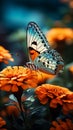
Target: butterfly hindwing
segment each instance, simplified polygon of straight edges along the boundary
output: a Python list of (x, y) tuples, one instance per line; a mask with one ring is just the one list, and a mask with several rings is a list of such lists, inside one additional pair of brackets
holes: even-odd
[(53, 49), (48, 51), (47, 51), (40, 54), (39, 55), (34, 61), (34, 64), (37, 65), (37, 69), (38, 68), (42, 71), (49, 73), (55, 74), (59, 72), (58, 71), (62, 69), (64, 65), (63, 60), (59, 54), (60, 53), (58, 53), (54, 50)]

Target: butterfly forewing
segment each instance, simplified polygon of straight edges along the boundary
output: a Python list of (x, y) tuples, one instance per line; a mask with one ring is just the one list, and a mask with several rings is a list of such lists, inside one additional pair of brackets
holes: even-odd
[(28, 24), (27, 31), (27, 42), (28, 50), (30, 48), (34, 49), (38, 52), (41, 53), (47, 50), (48, 50), (49, 46), (49, 45), (45, 37), (39, 28), (38, 25), (35, 24), (37, 23), (31, 22)]

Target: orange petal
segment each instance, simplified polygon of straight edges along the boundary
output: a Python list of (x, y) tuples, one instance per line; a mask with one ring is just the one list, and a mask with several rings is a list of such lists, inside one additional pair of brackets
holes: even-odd
[(11, 88), (12, 93), (13, 92), (17, 92), (18, 90), (18, 89), (17, 85), (13, 85)]
[(68, 114), (70, 111), (73, 112), (73, 103), (63, 103), (63, 105), (62, 110), (64, 114)]
[(66, 119), (67, 124), (68, 128), (72, 130), (73, 126), (73, 122), (69, 119)]
[(11, 85), (4, 85), (6, 86), (2, 86), (0, 89), (6, 91), (10, 91), (11, 89)]
[(62, 105), (62, 101), (61, 100), (56, 98), (57, 99), (52, 99), (50, 103), (50, 107), (55, 108), (56, 108), (58, 104)]

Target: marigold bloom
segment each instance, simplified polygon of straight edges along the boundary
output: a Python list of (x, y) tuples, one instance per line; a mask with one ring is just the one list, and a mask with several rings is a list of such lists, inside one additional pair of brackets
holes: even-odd
[(1, 116), (0, 118), (0, 130), (8, 130), (4, 128), (2, 128), (5, 124), (6, 126), (6, 122)]
[(14, 61), (14, 60), (8, 50), (7, 51), (4, 47), (0, 46), (0, 62), (5, 62), (3, 63), (8, 64), (8, 60), (13, 61)]
[(73, 75), (73, 66), (72, 64), (69, 68), (69, 70)]
[(45, 81), (47, 79), (52, 78), (56, 75), (48, 74), (46, 74), (42, 72), (41, 73), (38, 69), (37, 71), (29, 69), (29, 68), (24, 67), (20, 66), (17, 66), (11, 67), (10, 66), (6, 68), (0, 72), (0, 90), (15, 92), (17, 92), (19, 89), (20, 86), (22, 89), (32, 88), (32, 87), (34, 88), (35, 87), (40, 83)]
[(73, 30), (69, 28), (54, 28), (49, 31), (48, 32), (46, 36), (49, 42), (52, 43), (56, 41), (54, 40), (64, 40), (64, 39), (68, 40), (73, 39)]
[(62, 52), (63, 50), (65, 45), (64, 42), (67, 44), (72, 44), (73, 38), (73, 30), (69, 28), (55, 28), (51, 29), (50, 31), (48, 31), (46, 36), (49, 43), (53, 48), (58, 50), (59, 52), (61, 48)]
[(73, 124), (71, 120), (69, 119), (65, 119), (67, 120), (63, 121), (60, 119), (57, 120), (59, 121), (53, 121), (52, 124), (52, 128), (51, 126), (50, 130), (73, 130)]
[(63, 106), (62, 109), (63, 107), (63, 111), (65, 114), (70, 111), (73, 110), (73, 91), (72, 93), (69, 89), (62, 87), (58, 86), (49, 84), (42, 84), (44, 85), (37, 87), (35, 90), (35, 94), (36, 92), (37, 96), (42, 104), (47, 104), (45, 103), (49, 102), (50, 107), (55, 108), (57, 108), (58, 103), (59, 104)]

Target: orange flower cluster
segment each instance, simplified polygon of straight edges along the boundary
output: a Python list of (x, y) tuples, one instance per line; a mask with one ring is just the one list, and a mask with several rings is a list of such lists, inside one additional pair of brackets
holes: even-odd
[(33, 88), (37, 86), (39, 83), (43, 82), (47, 79), (49, 78), (53, 78), (55, 75), (50, 74), (46, 74), (42, 72), (41, 72), (38, 70), (39, 71), (31, 70), (28, 68), (20, 66), (17, 66), (11, 67), (10, 66), (6, 68), (0, 72), (0, 90), (15, 92), (17, 92), (19, 89), (20, 86), (22, 89), (32, 88), (33, 86)]
[[(0, 72), (0, 89), (2, 90), (15, 92), (18, 91), (18, 87), (23, 87), (21, 88), (25, 89), (31, 86), (35, 86), (36, 85), (35, 80), (36, 82), (35, 77), (36, 76), (34, 72), (31, 73), (31, 70), (27, 68), (21, 67), (23, 66), (20, 66), (16, 67), (18, 66), (10, 67), (10, 66), (4, 69), (4, 70)], [(33, 82), (32, 80), (33, 78)]]
[(64, 40), (65, 39), (69, 41), (69, 40), (73, 40), (73, 30), (69, 28), (54, 28), (49, 31), (48, 32), (46, 36), (49, 42), (52, 43), (56, 41), (54, 40)]
[(59, 103), (62, 107), (62, 110), (64, 114), (66, 114), (71, 111), (73, 111), (73, 91), (72, 93), (69, 89), (62, 87), (58, 86), (49, 84), (43, 84), (43, 85), (36, 88), (35, 92), (37, 95), (37, 96), (42, 104), (45, 104), (49, 102), (50, 107), (55, 108), (57, 108), (57, 106)]
[(47, 32), (46, 36), (49, 43), (54, 49), (60, 50), (61, 47), (62, 51), (65, 45), (64, 44), (64, 40), (66, 44), (72, 44), (73, 42), (73, 30), (69, 28), (55, 28), (51, 29), (51, 30)]
[(8, 64), (8, 60), (13, 61), (14, 61), (14, 60), (8, 50), (7, 51), (4, 47), (0, 46), (0, 62), (5, 62), (3, 63)]
[(73, 124), (71, 120), (70, 119), (66, 119), (66, 121), (62, 121), (61, 119), (58, 119), (58, 121), (53, 121), (52, 124), (52, 128), (51, 126), (50, 130), (73, 130)]
[(5, 124), (6, 126), (6, 122), (1, 116), (0, 118), (0, 130), (8, 130), (4, 128), (2, 128)]

